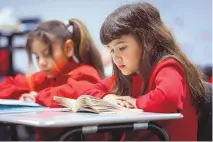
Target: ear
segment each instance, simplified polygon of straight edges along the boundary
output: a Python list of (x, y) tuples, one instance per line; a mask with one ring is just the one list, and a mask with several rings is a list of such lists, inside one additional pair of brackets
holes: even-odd
[(74, 45), (72, 40), (70, 39), (68, 40), (67, 40), (64, 46), (64, 51), (68, 58), (72, 57), (74, 54)]

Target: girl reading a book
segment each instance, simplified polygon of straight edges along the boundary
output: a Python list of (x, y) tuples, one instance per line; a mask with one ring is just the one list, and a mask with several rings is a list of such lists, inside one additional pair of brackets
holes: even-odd
[[(49, 21), (42, 23), (33, 31), (29, 33), (26, 45), (27, 52), (29, 57), (30, 64), (32, 64), (32, 54), (35, 55), (40, 70), (41, 71), (28, 76), (22, 75), (18, 75), (14, 78), (10, 77), (6, 78), (0, 85), (0, 98), (21, 99), (25, 100), (28, 99), (45, 106), (52, 107), (58, 106), (53, 100), (53, 96), (61, 96), (71, 98), (77, 98), (85, 88), (87, 88), (92, 84), (97, 82), (104, 77), (102, 61), (101, 56), (96, 47), (86, 28), (80, 21), (76, 19), (71, 19), (67, 27), (63, 22), (57, 21)], [(72, 32), (68, 31), (69, 26), (73, 28)]]
[[(58, 96), (75, 99), (86, 89), (92, 86), (92, 84), (97, 83), (100, 79), (104, 77), (103, 65), (102, 63), (101, 56), (94, 43), (87, 29), (82, 22), (76, 19), (70, 19), (68, 26), (63, 23), (59, 21), (54, 20), (45, 22), (40, 24), (35, 30), (29, 33), (27, 40), (26, 47), (29, 58), (30, 64), (32, 63), (32, 54), (35, 55), (40, 71), (31, 75), (18, 75), (14, 78), (10, 77), (6, 78), (0, 85), (0, 99), (14, 99), (29, 100), (48, 107), (59, 107), (60, 105), (52, 99), (54, 96)], [(72, 32), (67, 29), (72, 27)], [(42, 133), (46, 135), (48, 133), (44, 132)], [(47, 140), (46, 138), (41, 140)]]
[[(163, 122), (159, 122), (167, 131), (171, 139), (175, 141), (180, 140), (197, 140), (197, 112), (200, 104), (204, 101), (204, 87), (202, 83), (202, 74), (185, 55), (181, 50), (168, 28), (162, 20), (159, 11), (154, 6), (148, 3), (137, 3), (122, 6), (110, 14), (106, 19), (101, 27), (100, 34), (101, 42), (109, 49), (113, 62), (113, 75), (110, 77), (105, 79), (84, 92), (83, 94), (91, 95), (122, 106), (130, 108), (138, 108), (148, 112), (171, 113), (179, 112), (183, 114), (183, 119)], [(132, 132), (123, 134), (121, 140), (149, 140), (153, 140), (156, 138), (150, 133)]]

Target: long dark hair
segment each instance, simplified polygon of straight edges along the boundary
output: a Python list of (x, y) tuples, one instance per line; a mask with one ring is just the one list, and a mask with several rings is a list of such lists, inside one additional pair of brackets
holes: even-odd
[[(76, 19), (72, 19), (68, 21), (68, 25), (56, 20), (47, 21), (40, 24), (38, 26), (35, 30), (29, 33), (28, 38), (26, 43), (26, 47), (29, 59), (29, 62), (32, 63), (31, 45), (33, 40), (36, 38), (40, 38), (42, 41), (48, 45), (50, 53), (52, 52), (52, 43), (49, 37), (49, 35), (55, 36), (55, 37), (63, 42), (63, 45), (68, 39), (72, 39), (74, 44), (74, 54), (80, 62), (81, 63), (93, 66), (98, 72), (103, 79), (104, 75), (104, 70), (102, 60), (100, 53), (96, 47), (87, 29), (84, 24), (80, 21)], [(67, 29), (71, 26), (73, 27), (72, 32)]]
[[(101, 42), (105, 45), (109, 43), (115, 39), (119, 39), (121, 36), (130, 34), (134, 36), (135, 38), (143, 48), (141, 56), (140, 74), (143, 79), (144, 87), (142, 90), (142, 95), (147, 88), (148, 83), (151, 71), (154, 65), (159, 62), (167, 58), (175, 58), (183, 67), (185, 71), (186, 78), (190, 93), (192, 105), (198, 110), (198, 104), (204, 101), (204, 87), (202, 83), (202, 74), (185, 55), (175, 41), (175, 40), (168, 28), (165, 25), (161, 19), (159, 11), (155, 7), (148, 3), (144, 2), (145, 3), (139, 3), (124, 5), (117, 9), (108, 16), (104, 22), (101, 28), (100, 33)], [(116, 94), (121, 95), (131, 95), (131, 80), (129, 76), (124, 76), (119, 70), (113, 62), (113, 70), (116, 82), (113, 89)], [(150, 43), (154, 43), (153, 49), (147, 45)]]

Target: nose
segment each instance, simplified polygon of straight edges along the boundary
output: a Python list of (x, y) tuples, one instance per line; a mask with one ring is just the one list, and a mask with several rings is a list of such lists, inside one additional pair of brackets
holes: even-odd
[(39, 65), (43, 68), (47, 67), (47, 60), (43, 58), (40, 58), (39, 61)]
[(122, 60), (122, 57), (119, 55), (120, 54), (115, 52), (113, 55), (113, 61), (117, 64), (121, 64)]

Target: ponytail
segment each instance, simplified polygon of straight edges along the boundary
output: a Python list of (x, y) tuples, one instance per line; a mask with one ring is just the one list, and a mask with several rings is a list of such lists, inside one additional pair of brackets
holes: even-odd
[(69, 19), (68, 27), (71, 26), (73, 27), (72, 33), (70, 38), (73, 40), (74, 44), (74, 51), (75, 57), (73, 58), (77, 58), (79, 61), (81, 63), (93, 66), (98, 72), (102, 79), (103, 77), (104, 79), (104, 71), (103, 64), (100, 53), (96, 47), (87, 29), (84, 25), (83, 23), (76, 19), (71, 19), (70, 21)]

